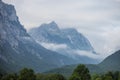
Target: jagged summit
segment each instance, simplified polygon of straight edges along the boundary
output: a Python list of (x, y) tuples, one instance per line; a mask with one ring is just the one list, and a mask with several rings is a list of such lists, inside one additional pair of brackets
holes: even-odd
[(38, 28), (41, 29), (42, 28), (48, 30), (59, 30), (58, 25), (53, 21), (47, 24), (43, 24)]
[[(43, 71), (58, 67), (65, 65), (71, 64), (76, 61), (70, 58), (57, 53), (46, 49), (39, 44), (32, 38), (29, 35), (24, 28), (20, 23), (16, 14), (16, 12), (14, 6), (6, 4), (7, 3), (1, 2), (0, 3), (0, 66), (0, 70), (5, 70), (7, 73), (9, 70), (13, 71), (17, 71), (25, 67), (31, 68), (38, 72), (39, 71)], [(57, 27), (56, 25), (52, 23), (51, 25), (53, 26), (53, 25)], [(53, 30), (55, 29), (52, 29), (49, 31)], [(46, 29), (47, 31), (47, 28)]]
[(53, 21), (48, 24), (52, 25), (57, 25), (55, 21)]
[(7, 20), (11, 21), (15, 21), (15, 22), (19, 23), (18, 18), (16, 15), (16, 11), (13, 5), (10, 5), (5, 3), (1, 1), (0, 2), (0, 11), (1, 21), (3, 18), (5, 22), (5, 19), (7, 22)]
[(80, 33), (74, 28), (59, 29), (58, 25), (53, 21), (52, 22), (48, 24), (44, 24), (39, 27), (35, 29), (34, 28), (29, 31), (30, 35), (35, 39), (37, 39), (37, 41), (42, 42), (56, 43), (59, 44), (65, 44), (71, 48), (72, 49), (77, 49), (81, 50), (94, 51), (89, 41), (85, 36)]

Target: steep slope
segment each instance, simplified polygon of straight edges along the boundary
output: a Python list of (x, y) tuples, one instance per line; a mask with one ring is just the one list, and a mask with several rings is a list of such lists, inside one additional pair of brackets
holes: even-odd
[(67, 29), (62, 29), (61, 31), (66, 38), (69, 38), (67, 39), (71, 42), (67, 45), (71, 47), (69, 48), (82, 50), (89, 51), (94, 51), (94, 50), (87, 38), (82, 34), (77, 31), (76, 29), (72, 28), (65, 28)]
[(64, 65), (73, 63), (75, 61), (65, 56), (59, 54), (55, 52), (48, 50), (44, 48), (31, 38), (28, 34), (24, 28), (20, 23), (17, 16), (16, 17), (16, 12), (14, 8), (14, 6), (6, 4), (0, 0), (0, 69), (7, 72), (17, 71), (22, 68), (25, 67), (33, 68), (35, 71), (40, 72), (51, 69), (59, 67)]
[(67, 56), (76, 60), (78, 60), (74, 63), (98, 63), (98, 60), (92, 58), (85, 55), (80, 55), (85, 53), (82, 52), (86, 52), (87, 53), (96, 55), (93, 48), (90, 43), (89, 40), (80, 33), (75, 29), (73, 28), (59, 29), (58, 25), (53, 21), (54, 22), (52, 22), (48, 24), (42, 24), (40, 27), (31, 29), (29, 32), (30, 35), (41, 45), (50, 50), (58, 52), (60, 54)]
[(118, 71), (116, 70), (120, 71), (120, 50), (118, 51), (113, 54), (109, 56), (98, 65), (99, 66), (105, 71)]
[[(109, 71), (120, 71), (120, 61), (119, 63), (120, 59), (120, 50), (116, 52), (109, 56), (99, 64), (95, 65), (90, 64), (86, 64), (86, 65), (92, 74), (93, 73), (101, 73)], [(65, 75), (67, 77), (69, 77), (72, 73), (72, 72), (75, 68), (77, 65), (78, 64), (74, 65), (70, 65), (55, 69), (45, 72), (46, 73), (59, 73)]]

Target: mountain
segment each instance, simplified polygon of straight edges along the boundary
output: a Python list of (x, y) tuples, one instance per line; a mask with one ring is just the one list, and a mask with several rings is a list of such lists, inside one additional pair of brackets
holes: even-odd
[(18, 17), (17, 17), (15, 9), (13, 5), (10, 5), (5, 3), (0, 0), (0, 70), (8, 72), (13, 72), (20, 70), (22, 68), (26, 67), (34, 69), (37, 72), (42, 72), (51, 69), (59, 67), (65, 65), (74, 63), (75, 61), (68, 57), (46, 49), (40, 45), (32, 38), (29, 35), (19, 21)]
[[(120, 61), (119, 63), (120, 59), (120, 50), (116, 52), (106, 58), (100, 63), (96, 65), (92, 64), (85, 64), (88, 69), (89, 69), (91, 74), (97, 73), (101, 73), (99, 74), (109, 71), (120, 71)], [(74, 65), (72, 65), (64, 66), (60, 68), (55, 69), (45, 72), (46, 73), (59, 73), (65, 75), (67, 77), (69, 77), (72, 73), (74, 69), (75, 69), (78, 64)]]
[(73, 28), (59, 29), (58, 25), (53, 21), (51, 23), (47, 24), (42, 24), (40, 27), (31, 29), (29, 32), (30, 35), (35, 39), (40, 42), (51, 43), (61, 44), (65, 44), (71, 49), (77, 49), (81, 50), (94, 51), (93, 48), (87, 38), (85, 37), (75, 29)]
[(120, 71), (120, 50), (118, 51), (113, 54), (109, 56), (101, 62), (98, 66), (100, 66), (104, 71), (108, 71), (112, 70), (113, 71), (118, 71), (116, 70)]
[(33, 28), (29, 30), (29, 34), (41, 45), (50, 50), (58, 52), (58, 53), (66, 56), (70, 56), (69, 57), (74, 59), (78, 61), (74, 63), (98, 63), (98, 60), (96, 60), (87, 56), (83, 55), (84, 56), (80, 55), (81, 53), (84, 54), (83, 52), (89, 53), (90, 54), (94, 54), (96, 55), (94, 50), (89, 41), (83, 34), (79, 33), (76, 29), (72, 28), (60, 29), (57, 24), (53, 21), (51, 23), (47, 24), (43, 24), (40, 26), (36, 28)]

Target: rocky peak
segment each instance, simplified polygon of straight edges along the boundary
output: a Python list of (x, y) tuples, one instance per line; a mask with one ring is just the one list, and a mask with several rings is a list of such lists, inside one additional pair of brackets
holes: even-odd
[(24, 37), (29, 37), (29, 36), (26, 32), (26, 31), (22, 25), (20, 23), (16, 14), (16, 11), (13, 5), (10, 5), (5, 3), (1, 1), (0, 2), (0, 40), (7, 41), (11, 44), (9, 45), (13, 45), (13, 46), (17, 44), (18, 43), (18, 39), (20, 39)]
[(31, 31), (29, 32), (32, 37), (33, 35), (33, 38), (40, 42), (56, 43), (59, 44), (66, 44), (68, 46), (70, 47), (68, 48), (75, 49), (90, 51), (93, 51), (93, 49), (89, 41), (85, 36), (80, 33), (75, 29), (73, 28), (59, 29), (58, 25), (53, 21), (51, 23), (42, 25), (41, 26), (39, 30), (37, 29), (38, 30), (34, 30), (34, 32)]
[(18, 22), (18, 17), (16, 16), (16, 12), (14, 6), (6, 4), (1, 1), (0, 2), (0, 16), (3, 20), (4, 18), (4, 22), (7, 18), (7, 20), (12, 21)]
[(56, 22), (54, 21), (53, 21), (48, 24), (52, 26), (57, 26)]
[(39, 28), (39, 30), (43, 30), (48, 32), (52, 32), (50, 33), (55, 32), (59, 32), (60, 30), (57, 24), (53, 21), (47, 24), (42, 24)]
[[(4, 27), (5, 30), (5, 28), (8, 29), (10, 28), (12, 31), (13, 33), (15, 29), (16, 31), (14, 32), (16, 32), (17, 30), (21, 32), (17, 32), (17, 34), (22, 32), (26, 32), (26, 31), (20, 23), (18, 18), (16, 14), (16, 11), (13, 5), (7, 4), (3, 2), (1, 1), (3, 0), (0, 0), (0, 24), (1, 24), (0, 28), (3, 29), (2, 27)], [(9, 32), (10, 32), (10, 31), (9, 30)], [(14, 34), (15, 34), (15, 33), (14, 33)]]

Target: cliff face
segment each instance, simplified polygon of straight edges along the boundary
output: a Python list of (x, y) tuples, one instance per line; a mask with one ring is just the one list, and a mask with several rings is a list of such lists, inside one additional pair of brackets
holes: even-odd
[(14, 6), (6, 4), (1, 1), (0, 2), (0, 40), (3, 41), (2, 43), (5, 41), (9, 42), (9, 44), (13, 47), (18, 45), (18, 41), (23, 38), (25, 37), (29, 37), (29, 36), (26, 32), (26, 31), (20, 23), (17, 16), (16, 17), (16, 12)]
[(17, 71), (22, 68), (27, 67), (31, 68), (38, 72), (47, 70), (58, 67), (63, 66), (61, 65), (71, 64), (75, 61), (72, 59), (56, 53), (56, 52), (51, 51), (44, 48), (40, 45), (33, 39), (31, 38), (24, 28), (20, 23), (16, 14), (16, 12), (14, 6), (3, 3), (5, 2), (0, 1), (0, 64), (0, 69), (5, 70), (7, 70), (7, 72), (12, 71)]

